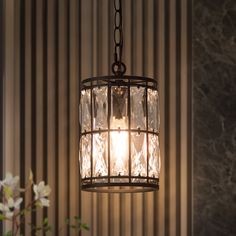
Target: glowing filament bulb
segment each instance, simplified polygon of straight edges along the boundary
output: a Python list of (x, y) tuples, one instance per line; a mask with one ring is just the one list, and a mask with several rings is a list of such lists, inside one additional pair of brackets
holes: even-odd
[(127, 175), (128, 173), (128, 131), (122, 131), (122, 129), (127, 129), (127, 126), (126, 121), (124, 117), (121, 119), (115, 119), (115, 117), (113, 117), (112, 122), (112, 126), (117, 128), (119, 130), (117, 131), (112, 131), (111, 134), (111, 161), (112, 167), (111, 169), (112, 175)]

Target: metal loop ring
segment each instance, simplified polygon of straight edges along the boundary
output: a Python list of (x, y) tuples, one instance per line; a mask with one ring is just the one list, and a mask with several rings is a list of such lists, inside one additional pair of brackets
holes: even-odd
[(121, 12), (119, 11), (117, 11), (116, 10), (114, 19), (115, 23), (115, 28), (120, 28), (121, 26)]
[(112, 65), (112, 72), (117, 76), (123, 76), (125, 74), (126, 70), (126, 65), (122, 62), (114, 62)]
[(122, 39), (122, 35), (123, 37), (121, 29), (117, 28), (114, 30), (114, 38), (115, 46), (120, 46), (123, 40)]
[(121, 4), (120, 0), (114, 0), (114, 7), (116, 11), (119, 11), (121, 8)]

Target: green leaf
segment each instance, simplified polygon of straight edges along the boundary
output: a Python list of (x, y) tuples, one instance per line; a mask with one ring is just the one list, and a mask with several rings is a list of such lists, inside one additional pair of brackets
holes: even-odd
[(0, 221), (6, 220), (7, 218), (2, 214), (0, 214)]
[(41, 231), (43, 228), (40, 226), (39, 226), (34, 229), (37, 231)]
[(8, 198), (12, 197), (13, 193), (11, 188), (7, 186), (4, 186), (3, 190), (5, 195), (6, 199), (10, 199)]
[(69, 218), (65, 218), (65, 224), (69, 224), (70, 223), (70, 219)]
[(45, 233), (52, 230), (52, 227), (49, 225), (45, 227), (44, 230)]
[(74, 216), (74, 218), (76, 221), (80, 221), (80, 217), (78, 216)]
[(4, 232), (3, 236), (12, 236), (12, 231), (9, 231), (5, 233)]
[(80, 227), (82, 229), (89, 230), (89, 226), (86, 224), (81, 224)]
[(75, 225), (69, 225), (70, 228), (75, 229), (78, 227)]
[(31, 169), (30, 170), (29, 175), (29, 179), (30, 183), (33, 183), (33, 173)]
[(48, 218), (45, 218), (43, 221), (43, 225), (48, 225)]

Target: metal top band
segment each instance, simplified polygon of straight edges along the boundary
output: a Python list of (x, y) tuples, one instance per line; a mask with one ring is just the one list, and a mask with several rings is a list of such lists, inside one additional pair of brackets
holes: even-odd
[(158, 84), (156, 80), (151, 78), (139, 76), (130, 76), (126, 75), (121, 77), (113, 76), (103, 76), (87, 78), (81, 82), (81, 90), (95, 87), (110, 86), (127, 86), (146, 87), (157, 90), (158, 88)]

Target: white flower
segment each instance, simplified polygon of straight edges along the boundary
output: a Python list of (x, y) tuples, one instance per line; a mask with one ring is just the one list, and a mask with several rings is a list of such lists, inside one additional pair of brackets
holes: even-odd
[(13, 196), (14, 193), (20, 191), (19, 186), (18, 188), (19, 182), (19, 176), (12, 177), (14, 176), (10, 173), (7, 173), (5, 179), (1, 181), (0, 182), (0, 186), (4, 188), (3, 189), (7, 199)]
[(44, 181), (41, 181), (38, 185), (34, 185), (33, 188), (35, 195), (35, 199), (39, 204), (41, 207), (46, 206), (44, 207), (49, 207), (50, 202), (47, 198), (49, 195), (51, 191), (51, 189), (49, 185), (45, 185)]
[(13, 188), (16, 188), (18, 186), (19, 182), (19, 176), (15, 176), (14, 178), (12, 174), (8, 172), (7, 174), (6, 172), (6, 176), (4, 180), (2, 181), (0, 181), (0, 184), (3, 186), (9, 186)]
[(0, 203), (0, 211), (8, 218), (12, 218), (13, 215), (15, 210), (19, 210), (20, 206), (21, 202), (22, 204), (23, 199), (21, 198), (16, 199), (16, 201), (12, 198), (11, 197), (8, 199), (6, 204)]

